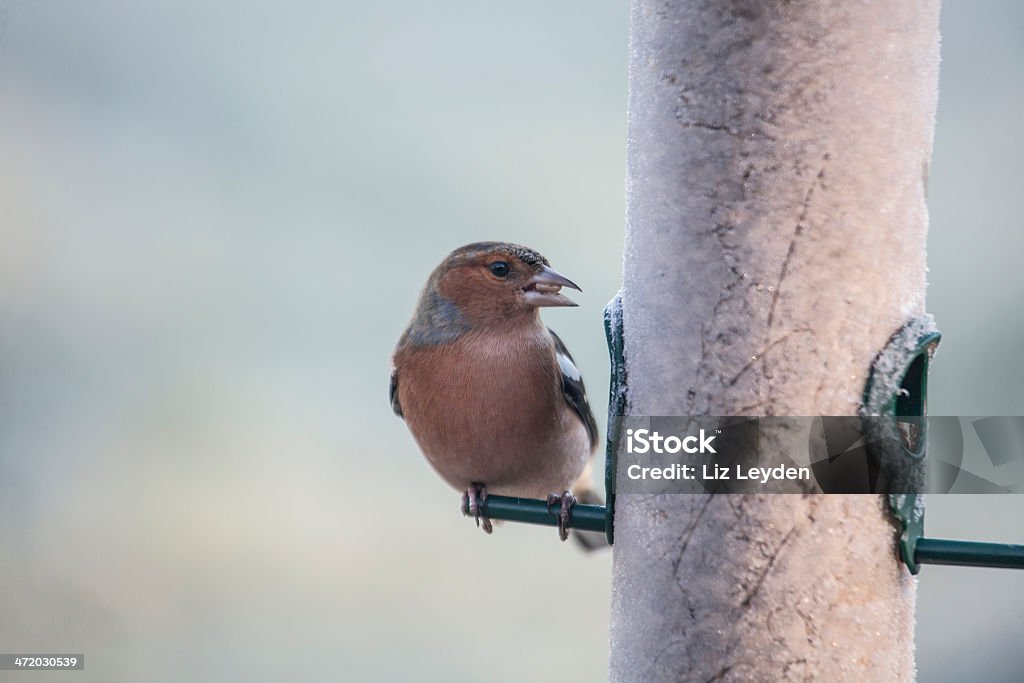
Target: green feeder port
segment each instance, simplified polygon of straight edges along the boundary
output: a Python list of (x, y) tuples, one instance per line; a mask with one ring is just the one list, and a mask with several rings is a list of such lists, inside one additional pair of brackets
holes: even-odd
[[(927, 384), (929, 364), (941, 338), (931, 316), (911, 319), (893, 336), (874, 362), (865, 390), (862, 416), (890, 416), (905, 428), (900, 430), (902, 453), (887, 453), (885, 457), (898, 459), (897, 463), (888, 463), (893, 471), (922, 472), (927, 444)], [(918, 574), (921, 564), (938, 564), (962, 566), (1024, 569), (1024, 545), (975, 542), (928, 538), (924, 537), (924, 497), (917, 493), (890, 493), (888, 497), (891, 511), (900, 524), (901, 531), (897, 544), (900, 557), (911, 573)]]

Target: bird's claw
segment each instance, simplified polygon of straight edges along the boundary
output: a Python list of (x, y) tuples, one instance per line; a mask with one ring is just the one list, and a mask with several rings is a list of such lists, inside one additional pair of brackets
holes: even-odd
[(549, 494), (547, 498), (547, 507), (549, 514), (553, 506), (559, 505), (558, 520), (558, 528), (559, 536), (562, 541), (566, 541), (568, 537), (568, 527), (571, 509), (577, 503), (577, 499), (567, 490), (560, 495), (554, 494)]
[(481, 515), (481, 509), (487, 498), (487, 492), (486, 485), (477, 483), (472, 483), (470, 487), (462, 495), (462, 511), (465, 516), (474, 516), (477, 526), (483, 529), (485, 533), (490, 534), (494, 530), (491, 521), (488, 517)]

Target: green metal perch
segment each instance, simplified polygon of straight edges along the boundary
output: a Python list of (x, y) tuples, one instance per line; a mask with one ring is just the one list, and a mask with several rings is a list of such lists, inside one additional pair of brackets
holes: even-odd
[(941, 539), (923, 537), (918, 539), (915, 546), (914, 555), (916, 564), (932, 564), (997, 568), (1024, 569), (1024, 545), (975, 542)]
[[(488, 495), (480, 506), (482, 516), (491, 518), (538, 525), (557, 526), (559, 507), (554, 505), (549, 511), (546, 501), (495, 495)], [(601, 532), (606, 532), (606, 517), (607, 507), (603, 505), (577, 504), (571, 508), (567, 527), (582, 530)]]

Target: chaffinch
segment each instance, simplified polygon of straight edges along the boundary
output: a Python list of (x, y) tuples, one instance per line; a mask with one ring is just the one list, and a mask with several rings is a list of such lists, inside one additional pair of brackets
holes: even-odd
[[(480, 505), (488, 493), (542, 499), (559, 507), (559, 536), (566, 540), (569, 511), (576, 502), (573, 489), (584, 499), (596, 498), (589, 486), (589, 465), (598, 442), (598, 432), (580, 373), (564, 344), (540, 319), (539, 308), (578, 305), (559, 292), (563, 286), (581, 291), (577, 285), (551, 268), (547, 259), (532, 249), (510, 243), (480, 242), (457, 248), (433, 271), (421, 293), (411, 322), (400, 338), (392, 359), (390, 398), (394, 413), (404, 419), (426, 458), (440, 476), (463, 494), (463, 513), (474, 515), (487, 533), (492, 531), (491, 521), (480, 515)], [(579, 538), (586, 548), (595, 544), (580, 534)]]

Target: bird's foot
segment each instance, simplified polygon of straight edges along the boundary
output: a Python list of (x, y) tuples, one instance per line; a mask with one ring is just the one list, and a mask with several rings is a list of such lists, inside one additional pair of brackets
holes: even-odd
[(558, 526), (559, 536), (562, 541), (568, 540), (568, 527), (571, 508), (577, 503), (577, 500), (568, 489), (560, 495), (554, 494), (549, 494), (547, 498), (547, 508), (549, 513), (555, 505), (559, 505), (558, 522)]
[(462, 495), (462, 513), (467, 516), (472, 515), (475, 519), (477, 526), (482, 528), (486, 534), (491, 534), (493, 529), (491, 521), (488, 517), (481, 515), (481, 509), (487, 498), (487, 492), (486, 485), (478, 483), (472, 483), (470, 487)]

